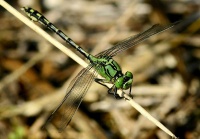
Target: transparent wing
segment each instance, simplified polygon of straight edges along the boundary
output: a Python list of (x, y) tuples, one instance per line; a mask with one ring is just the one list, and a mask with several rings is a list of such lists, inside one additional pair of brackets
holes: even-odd
[(64, 113), (62, 117), (61, 116), (61, 121), (59, 125), (59, 131), (61, 131), (65, 129), (66, 127), (70, 122), (75, 113), (83, 99), (93, 80), (96, 75), (95, 72), (95, 70), (90, 71), (91, 68), (92, 70), (92, 65), (90, 65), (86, 68), (82, 69), (79, 73), (72, 81), (69, 86), (67, 90), (67, 93), (62, 101), (59, 105), (49, 117), (46, 122), (45, 125), (57, 114), (56, 112), (60, 109), (64, 109)]
[(112, 57), (119, 53), (119, 52), (124, 51), (129, 48), (134, 46), (148, 38), (153, 35), (157, 34), (170, 28), (179, 23), (180, 22), (176, 22), (166, 26), (162, 26), (158, 24), (153, 25), (152, 27), (145, 31), (134, 36), (132, 36), (118, 43), (114, 46), (109, 49), (106, 50), (101, 52), (95, 56), (99, 57), (104, 56), (108, 56)]

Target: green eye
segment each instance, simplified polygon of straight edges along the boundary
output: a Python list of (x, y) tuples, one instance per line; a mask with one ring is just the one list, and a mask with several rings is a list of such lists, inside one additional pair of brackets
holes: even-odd
[(133, 74), (131, 72), (127, 71), (125, 74), (125, 76), (130, 78), (131, 80), (133, 78)]
[(129, 79), (128, 81), (123, 84), (123, 89), (125, 89), (125, 90), (130, 88), (132, 85), (133, 79)]

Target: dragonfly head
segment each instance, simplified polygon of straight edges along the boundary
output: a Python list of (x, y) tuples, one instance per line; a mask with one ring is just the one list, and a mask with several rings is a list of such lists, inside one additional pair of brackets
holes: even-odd
[(133, 74), (131, 72), (127, 71), (124, 75), (116, 79), (118, 80), (115, 81), (115, 85), (117, 89), (124, 89), (125, 90), (130, 88), (132, 84), (133, 80)]

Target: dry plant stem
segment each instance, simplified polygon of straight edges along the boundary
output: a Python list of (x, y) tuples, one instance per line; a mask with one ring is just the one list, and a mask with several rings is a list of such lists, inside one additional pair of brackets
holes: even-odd
[(175, 135), (162, 124), (153, 117), (143, 108), (137, 103), (126, 94), (124, 94), (125, 100), (131, 104), (131, 106), (132, 106), (144, 116), (152, 122), (161, 129), (173, 138), (177, 138)]
[[(4, 1), (2, 0), (0, 0), (0, 4), (11, 13), (35, 31), (46, 39), (63, 52), (73, 59), (78, 63), (84, 67), (88, 66), (87, 65), (87, 63), (86, 63), (80, 58), (70, 50), (63, 45), (61, 44), (36, 25), (12, 7)], [(127, 101), (136, 109), (143, 115), (146, 117), (160, 128), (168, 134), (173, 138), (176, 138), (176, 136), (171, 132), (163, 125), (158, 121), (154, 118), (145, 110), (139, 105), (135, 102), (127, 95), (125, 94), (120, 90), (118, 92), (121, 97), (123, 93), (124, 95), (123, 95), (126, 101)]]

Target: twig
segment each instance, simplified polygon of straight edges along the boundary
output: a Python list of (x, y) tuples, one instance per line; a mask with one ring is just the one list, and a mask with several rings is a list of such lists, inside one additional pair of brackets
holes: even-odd
[(178, 138), (168, 129), (161, 123), (152, 116), (143, 108), (137, 103), (126, 94), (124, 94), (125, 100), (130, 103), (132, 107), (133, 107), (144, 116), (152, 122), (161, 129), (173, 138), (177, 139), (175, 138)]

